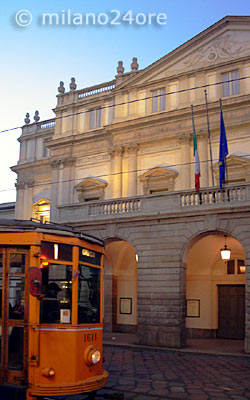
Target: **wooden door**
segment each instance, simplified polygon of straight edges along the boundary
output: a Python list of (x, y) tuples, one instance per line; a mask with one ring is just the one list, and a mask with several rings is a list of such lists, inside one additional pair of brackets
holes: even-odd
[(221, 338), (232, 339), (244, 339), (245, 333), (245, 285), (218, 285), (218, 328), (217, 337)]

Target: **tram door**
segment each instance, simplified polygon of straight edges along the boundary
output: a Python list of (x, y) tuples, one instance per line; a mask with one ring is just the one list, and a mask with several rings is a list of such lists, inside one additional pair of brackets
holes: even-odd
[(27, 375), (27, 342), (28, 328), (27, 324), (28, 312), (27, 306), (28, 294), (26, 288), (26, 279), (28, 267), (28, 261), (29, 251), (11, 248), (0, 248), (0, 301), (1, 305), (0, 310), (0, 339), (1, 343), (0, 352), (0, 377), (1, 383), (20, 385), (25, 384)]

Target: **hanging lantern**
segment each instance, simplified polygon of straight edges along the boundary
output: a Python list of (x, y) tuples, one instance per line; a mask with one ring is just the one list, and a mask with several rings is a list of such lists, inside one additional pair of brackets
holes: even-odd
[(225, 239), (225, 243), (224, 248), (220, 250), (221, 254), (222, 261), (223, 260), (227, 261), (230, 260), (231, 254), (231, 250), (227, 248), (226, 241), (227, 235), (224, 235)]

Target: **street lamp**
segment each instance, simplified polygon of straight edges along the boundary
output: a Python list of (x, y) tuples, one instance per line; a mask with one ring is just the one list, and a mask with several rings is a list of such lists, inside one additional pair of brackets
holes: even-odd
[(222, 260), (226, 260), (224, 261), (230, 260), (231, 254), (231, 250), (227, 248), (226, 241), (227, 235), (224, 235), (225, 239), (225, 243), (224, 248), (220, 250), (221, 254), (221, 255)]

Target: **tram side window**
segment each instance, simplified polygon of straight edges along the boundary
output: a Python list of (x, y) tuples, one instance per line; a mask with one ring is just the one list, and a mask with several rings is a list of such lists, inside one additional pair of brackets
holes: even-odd
[(41, 299), (40, 312), (40, 323), (47, 323), (51, 324), (56, 323), (71, 323), (72, 309), (72, 265), (50, 264), (46, 267), (42, 268), (42, 279), (43, 293), (46, 295)]
[(24, 297), (25, 279), (24, 277), (12, 276), (9, 280), (9, 318), (12, 319), (16, 319), (23, 320), (24, 318)]
[(100, 269), (87, 266), (83, 265), (79, 265), (78, 288), (78, 324), (87, 323), (100, 323)]

